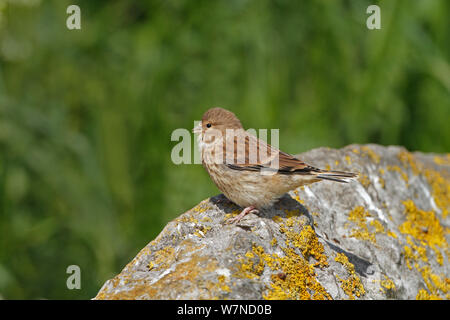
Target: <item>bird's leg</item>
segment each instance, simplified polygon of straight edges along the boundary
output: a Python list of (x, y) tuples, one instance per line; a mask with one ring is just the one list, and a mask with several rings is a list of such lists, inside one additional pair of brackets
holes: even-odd
[(226, 224), (234, 224), (239, 222), (243, 217), (251, 212), (258, 212), (258, 210), (253, 206), (249, 206), (251, 207), (246, 207), (239, 215), (233, 218), (228, 219), (226, 222)]

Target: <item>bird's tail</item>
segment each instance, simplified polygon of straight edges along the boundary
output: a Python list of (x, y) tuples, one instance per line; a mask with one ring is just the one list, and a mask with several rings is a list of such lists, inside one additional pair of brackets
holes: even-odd
[(335, 171), (319, 170), (321, 171), (317, 173), (317, 178), (339, 182), (343, 183), (347, 183), (358, 178), (358, 174), (354, 173), (339, 171)]

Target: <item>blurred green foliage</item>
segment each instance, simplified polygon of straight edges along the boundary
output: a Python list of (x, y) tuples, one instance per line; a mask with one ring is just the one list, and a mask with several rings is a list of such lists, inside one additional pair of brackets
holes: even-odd
[[(339, 147), (352, 143), (402, 144), (409, 149), (431, 152), (450, 152), (450, 2), (446, 0), (382, 1), (194, 0), (124, 1), (0, 0), (0, 295), (4, 298), (18, 299), (25, 298), (91, 299), (106, 280), (112, 277), (161, 231), (167, 222), (218, 191), (200, 165), (174, 165), (170, 160), (171, 149), (176, 143), (169, 138), (175, 128), (190, 128), (208, 107), (221, 106), (236, 112), (246, 128), (280, 128), (280, 148), (292, 154), (320, 146)], [(366, 7), (374, 3), (380, 4), (382, 29), (370, 31), (366, 27)], [(68, 290), (66, 268), (73, 263), (81, 267), (82, 290)], [(66, 7), (77, 3), (81, 9), (81, 30), (68, 30)]]

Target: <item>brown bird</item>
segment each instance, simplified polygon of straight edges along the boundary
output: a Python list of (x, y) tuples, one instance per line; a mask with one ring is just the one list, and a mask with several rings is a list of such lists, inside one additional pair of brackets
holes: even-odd
[(227, 198), (244, 209), (237, 217), (227, 220), (227, 223), (237, 223), (247, 214), (270, 206), (285, 193), (298, 187), (323, 180), (328, 180), (345, 183), (352, 179), (357, 177), (357, 174), (347, 172), (322, 170), (309, 165), (291, 155), (277, 149), (245, 131), (239, 119), (230, 111), (220, 108), (212, 108), (205, 112), (199, 125), (194, 128), (193, 132), (199, 134), (198, 141), (203, 165), (213, 181)]

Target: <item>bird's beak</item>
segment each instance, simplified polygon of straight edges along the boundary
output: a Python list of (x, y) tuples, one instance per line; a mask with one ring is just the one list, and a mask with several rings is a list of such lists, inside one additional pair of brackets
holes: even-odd
[(201, 134), (202, 132), (202, 128), (201, 121), (198, 125), (193, 128), (192, 132), (195, 134)]

